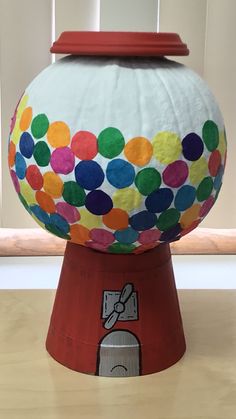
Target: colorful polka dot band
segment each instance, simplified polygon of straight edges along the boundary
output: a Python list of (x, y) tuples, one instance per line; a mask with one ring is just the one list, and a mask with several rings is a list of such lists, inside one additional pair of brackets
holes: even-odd
[(161, 243), (177, 240), (195, 228), (207, 214), (213, 205), (221, 188), (226, 156), (226, 142), (225, 131), (220, 131), (214, 120), (206, 120), (201, 128), (202, 136), (190, 131), (183, 139), (176, 133), (167, 131), (159, 132), (152, 139), (141, 137), (125, 138), (117, 127), (106, 127), (97, 135), (88, 131), (71, 132), (70, 128), (65, 121), (50, 121), (45, 113), (34, 115), (32, 107), (27, 105), (28, 96), (24, 95), (18, 105), (12, 122), (9, 146), (9, 166), (12, 179), (20, 200), (27, 210), (40, 225), (50, 232), (64, 239), (105, 252), (116, 253), (139, 253), (154, 247)]

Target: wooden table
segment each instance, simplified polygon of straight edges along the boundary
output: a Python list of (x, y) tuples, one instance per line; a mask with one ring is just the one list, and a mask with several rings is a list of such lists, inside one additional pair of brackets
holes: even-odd
[(106, 378), (83, 375), (67, 369), (51, 359), (44, 348), (44, 344), (55, 291), (45, 290), (18, 290), (14, 291), (0, 291), (0, 419), (7, 419), (79, 419), (144, 419), (236, 419), (236, 291), (191, 291), (179, 291), (188, 349), (186, 355), (174, 366), (160, 373), (147, 376), (131, 378)]

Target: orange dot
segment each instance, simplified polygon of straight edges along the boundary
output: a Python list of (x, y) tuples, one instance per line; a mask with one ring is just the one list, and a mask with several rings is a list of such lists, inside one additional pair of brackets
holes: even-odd
[(115, 230), (117, 230), (124, 229), (128, 227), (129, 219), (127, 212), (121, 209), (117, 208), (113, 208), (110, 212), (104, 215), (102, 219), (104, 224), (109, 228)]
[(49, 213), (52, 213), (56, 211), (55, 203), (54, 202), (51, 196), (46, 193), (42, 191), (37, 191), (35, 196), (38, 203), (43, 210)]
[(61, 197), (63, 188), (63, 182), (59, 176), (56, 173), (52, 172), (46, 172), (43, 176), (44, 184), (43, 182), (43, 187), (45, 191), (46, 192), (50, 195), (55, 198), (57, 198)]
[(124, 153), (127, 159), (132, 163), (138, 166), (143, 166), (147, 164), (150, 160), (152, 158), (153, 152), (153, 147), (149, 140), (143, 137), (136, 137), (132, 139), (126, 144), (124, 151)]
[(70, 229), (71, 241), (78, 244), (83, 244), (90, 239), (90, 230), (83, 226), (78, 224), (74, 224), (70, 226)]
[(15, 144), (11, 141), (9, 144), (8, 155), (8, 161), (9, 167), (13, 167), (15, 163), (16, 148)]
[(184, 236), (189, 233), (197, 227), (201, 221), (201, 219), (197, 219), (199, 220), (196, 220), (192, 223), (180, 233), (181, 237)]
[(50, 145), (55, 148), (68, 146), (70, 142), (70, 130), (67, 124), (61, 121), (57, 121), (50, 124), (47, 134), (47, 138)]
[(194, 221), (198, 219), (199, 214), (201, 207), (201, 205), (199, 204), (194, 204), (193, 206), (186, 210), (183, 214), (180, 219), (180, 223), (181, 227), (185, 229), (186, 228), (190, 226)]
[(26, 107), (28, 108), (25, 108), (22, 114), (19, 125), (21, 130), (24, 131), (25, 131), (29, 128), (32, 118), (32, 108), (30, 107)]

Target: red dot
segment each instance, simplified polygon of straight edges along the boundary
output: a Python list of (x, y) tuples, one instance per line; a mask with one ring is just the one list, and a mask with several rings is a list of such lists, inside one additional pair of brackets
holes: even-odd
[(208, 165), (210, 174), (212, 176), (216, 176), (218, 171), (221, 164), (221, 156), (219, 151), (217, 150), (215, 150), (211, 153)]
[(93, 159), (96, 155), (98, 151), (97, 144), (97, 140), (96, 136), (88, 131), (79, 131), (73, 136), (71, 144), (71, 148), (73, 152), (76, 156), (82, 160), (89, 160)]
[(38, 168), (36, 165), (30, 165), (27, 169), (26, 174), (26, 178), (28, 182), (32, 189), (36, 190), (40, 190), (43, 186), (43, 177)]

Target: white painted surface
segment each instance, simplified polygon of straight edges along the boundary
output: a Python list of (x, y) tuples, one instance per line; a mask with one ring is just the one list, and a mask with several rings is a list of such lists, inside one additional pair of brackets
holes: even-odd
[[(214, 255), (184, 256), (173, 256), (173, 263), (175, 274), (177, 288), (182, 289), (236, 289), (236, 255)], [(63, 257), (0, 257), (0, 289), (49, 289), (56, 288), (60, 273)]]

